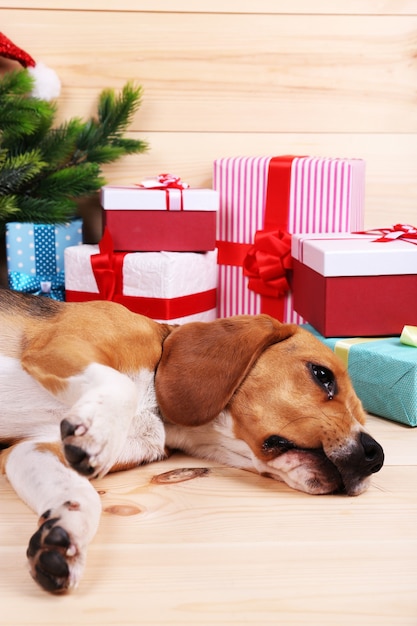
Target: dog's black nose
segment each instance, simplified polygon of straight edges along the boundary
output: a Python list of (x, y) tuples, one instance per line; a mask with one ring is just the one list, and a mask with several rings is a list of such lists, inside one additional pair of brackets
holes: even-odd
[(382, 468), (384, 461), (384, 453), (382, 448), (379, 443), (372, 438), (369, 434), (362, 432), (360, 436), (360, 442), (364, 451), (364, 457), (361, 464), (366, 473), (370, 474), (378, 472)]

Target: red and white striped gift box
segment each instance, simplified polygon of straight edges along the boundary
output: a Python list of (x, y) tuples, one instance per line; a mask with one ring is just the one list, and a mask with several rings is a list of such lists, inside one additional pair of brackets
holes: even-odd
[(218, 261), (219, 265), (218, 312), (219, 318), (239, 314), (257, 314), (263, 312), (271, 314), (283, 321), (301, 323), (301, 318), (293, 310), (291, 292), (282, 297), (265, 296), (251, 289), (248, 277), (244, 275), (243, 268), (244, 259), (253, 245), (257, 232), (278, 230), (290, 233), (345, 232), (363, 229), (365, 180), (365, 162), (361, 159), (355, 159), (283, 156), (279, 157), (234, 157), (217, 159), (214, 163), (213, 187), (219, 192), (220, 202), (217, 224)]

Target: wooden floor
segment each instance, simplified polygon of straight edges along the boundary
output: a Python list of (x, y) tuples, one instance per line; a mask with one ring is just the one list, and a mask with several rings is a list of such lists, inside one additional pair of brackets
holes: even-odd
[[(0, 623), (5, 626), (110, 625), (251, 625), (390, 626), (417, 626), (417, 430), (372, 417), (368, 428), (386, 449), (386, 464), (367, 493), (355, 498), (339, 496), (306, 496), (270, 479), (214, 464), (203, 463), (178, 455), (167, 461), (107, 477), (96, 483), (105, 508), (99, 531), (91, 547), (84, 579), (76, 592), (62, 597), (51, 596), (37, 588), (26, 570), (25, 555), (27, 541), (36, 528), (36, 518), (16, 497), (3, 476), (0, 480)], [(206, 467), (209, 473), (183, 482), (156, 482), (151, 479), (174, 468)]]

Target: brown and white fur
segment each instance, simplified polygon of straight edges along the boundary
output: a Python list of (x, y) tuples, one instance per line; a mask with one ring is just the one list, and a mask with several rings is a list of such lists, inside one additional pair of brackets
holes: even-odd
[(97, 530), (101, 510), (99, 497), (89, 479), (163, 458), (169, 448), (252, 471), (286, 482), (291, 487), (314, 495), (341, 492), (355, 496), (367, 488), (371, 474), (380, 470), (384, 461), (382, 447), (364, 431), (365, 414), (341, 362), (330, 349), (296, 325), (282, 324), (266, 315), (237, 317), (206, 323), (192, 323), (177, 327), (157, 323), (110, 302), (58, 303), (42, 297), (22, 295), (0, 289), (0, 443), (6, 446), (0, 457), (0, 466), (18, 495), (39, 515), (41, 525), (30, 540), (27, 553), (33, 578), (46, 590), (58, 592), (74, 588), (81, 578), (87, 547)]

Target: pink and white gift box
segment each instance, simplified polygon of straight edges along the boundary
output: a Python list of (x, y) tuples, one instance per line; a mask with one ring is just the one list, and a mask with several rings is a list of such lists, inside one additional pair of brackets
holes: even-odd
[(151, 252), (106, 254), (98, 245), (85, 245), (67, 248), (65, 252), (65, 274), (66, 300), (70, 302), (79, 302), (93, 300), (111, 300), (122, 304), (133, 311), (147, 316), (157, 321), (182, 324), (191, 321), (213, 321), (216, 317), (217, 277), (217, 250), (201, 253)]
[(292, 239), (292, 253), (294, 258), (293, 277), (293, 290), (294, 308), (324, 337), (359, 336), (363, 337), (399, 335), (405, 324), (417, 326), (417, 232), (414, 228), (414, 238), (407, 240), (407, 231), (399, 235), (398, 225), (387, 234), (379, 233), (354, 234), (350, 233), (294, 235)]
[(132, 186), (104, 186), (101, 190), (101, 202), (104, 218), (104, 224), (110, 230), (116, 251), (182, 251), (197, 252), (214, 250), (216, 246), (216, 219), (219, 201), (217, 192), (212, 189), (182, 187), (146, 187), (136, 185)]
[(337, 232), (363, 229), (365, 178), (365, 162), (361, 159), (323, 158), (283, 156), (279, 157), (241, 157), (221, 158), (214, 162), (213, 186), (219, 192), (220, 202), (217, 225), (219, 276), (218, 317), (226, 317), (237, 314), (255, 314), (264, 312), (284, 321), (300, 323), (302, 319), (293, 310), (292, 295), (285, 283), (290, 283), (290, 238), (285, 241), (285, 233)]

